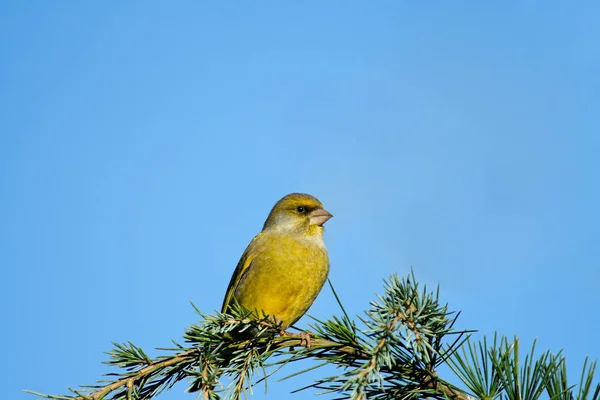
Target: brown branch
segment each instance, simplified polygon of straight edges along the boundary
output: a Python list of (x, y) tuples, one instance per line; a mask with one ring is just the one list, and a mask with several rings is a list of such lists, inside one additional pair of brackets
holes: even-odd
[[(154, 363), (137, 371), (134, 375), (122, 378), (87, 395), (75, 397), (78, 400), (98, 400), (102, 399), (110, 393), (122, 387), (131, 390), (137, 381), (147, 377), (158, 370), (167, 367), (183, 362), (192, 361), (199, 356), (201, 350), (194, 348), (165, 359)], [(275, 350), (293, 347), (304, 347), (311, 350), (326, 349), (330, 349), (359, 358), (365, 359), (369, 359), (373, 356), (350, 346), (342, 345), (334, 341), (318, 338), (311, 338), (309, 347), (303, 334), (296, 334), (286, 332), (286, 336), (274, 338), (271, 345), (271, 350)], [(437, 391), (449, 398), (455, 400), (472, 400), (472, 398), (456, 388), (431, 376), (424, 381), (423, 388)]]

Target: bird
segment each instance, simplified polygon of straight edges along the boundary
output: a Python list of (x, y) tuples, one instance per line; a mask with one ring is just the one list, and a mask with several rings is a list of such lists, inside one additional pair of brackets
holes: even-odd
[(272, 208), (260, 232), (250, 242), (243, 253), (230, 280), (223, 303), (221, 313), (228, 313), (235, 303), (254, 312), (255, 319), (269, 315), (278, 323), (282, 334), (306, 313), (323, 287), (329, 272), (329, 259), (323, 238), (324, 225), (333, 215), (323, 208), (323, 204), (314, 196), (303, 193), (291, 193), (280, 199)]

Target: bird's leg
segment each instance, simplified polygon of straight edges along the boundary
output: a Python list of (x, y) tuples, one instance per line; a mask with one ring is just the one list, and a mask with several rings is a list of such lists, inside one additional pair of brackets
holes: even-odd
[(290, 334), (283, 329), (283, 322), (281, 319), (277, 318), (275, 318), (275, 321), (278, 326), (279, 334), (283, 337), (289, 336), (292, 334)]

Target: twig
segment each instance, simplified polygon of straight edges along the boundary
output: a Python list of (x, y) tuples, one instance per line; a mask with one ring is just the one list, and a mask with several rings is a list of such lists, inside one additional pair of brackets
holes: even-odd
[(157, 362), (140, 370), (133, 375), (128, 377), (119, 379), (112, 383), (103, 387), (96, 391), (84, 396), (79, 396), (75, 399), (90, 400), (98, 400), (102, 399), (107, 395), (120, 387), (125, 386), (128, 388), (132, 387), (136, 381), (149, 375), (159, 369), (174, 365), (184, 361), (192, 360), (199, 354), (199, 350), (194, 348), (181, 353), (177, 354), (162, 361)]

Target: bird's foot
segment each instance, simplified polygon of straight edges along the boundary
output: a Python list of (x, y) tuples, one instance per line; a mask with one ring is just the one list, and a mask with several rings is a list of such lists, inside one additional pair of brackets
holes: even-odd
[(299, 338), (300, 340), (299, 346), (303, 346), (307, 348), (308, 349), (310, 349), (311, 345), (311, 338), (315, 336), (312, 332), (306, 331), (299, 333), (295, 333), (287, 332), (283, 330), (280, 330), (279, 333), (281, 337), (295, 338)]
[(311, 345), (311, 338), (315, 335), (311, 332), (307, 331), (303, 331), (302, 333), (296, 334), (286, 333), (286, 336), (291, 337), (296, 337), (300, 339), (300, 341), (299, 345), (302, 346), (307, 347), (305, 348), (310, 349)]
[(314, 334), (310, 332), (306, 331), (305, 331), (300, 334), (301, 345), (305, 344), (303, 345), (308, 349), (312, 348), (311, 347), (311, 338), (314, 337)]

